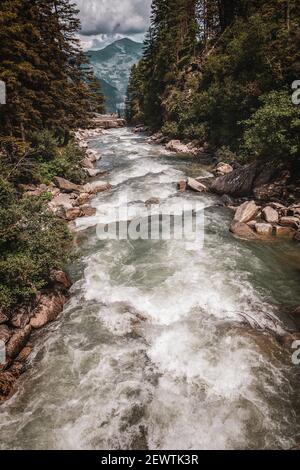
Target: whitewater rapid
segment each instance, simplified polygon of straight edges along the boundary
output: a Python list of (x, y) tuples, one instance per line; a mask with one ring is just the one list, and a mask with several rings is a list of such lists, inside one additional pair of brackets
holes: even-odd
[[(290, 355), (280, 347), (271, 332), (279, 334), (287, 327), (287, 319), (281, 317), (279, 304), (300, 302), (299, 273), (286, 255), (292, 248), (238, 241), (227, 231), (232, 212), (220, 206), (217, 196), (189, 192), (182, 194), (177, 191), (176, 182), (185, 177), (207, 175), (207, 170), (192, 160), (168, 154), (164, 148), (147, 142), (146, 138), (126, 128), (109, 131), (90, 142), (90, 146), (101, 154), (100, 168), (109, 172), (108, 180), (113, 186), (113, 190), (98, 195), (92, 203), (97, 209), (97, 216), (78, 219), (79, 257), (70, 268), (75, 282), (70, 300), (59, 320), (40, 333), (31, 360), (33, 365), (23, 377), (18, 393), (0, 408), (0, 449), (238, 449), (291, 448), (299, 435), (299, 398), (298, 368), (292, 365)], [(205, 246), (180, 240), (98, 240), (95, 226), (96, 222), (111, 223), (116, 208), (128, 203), (136, 215), (145, 214), (145, 201), (153, 196), (161, 199), (160, 210), (175, 208), (183, 201), (199, 201), (205, 208)]]

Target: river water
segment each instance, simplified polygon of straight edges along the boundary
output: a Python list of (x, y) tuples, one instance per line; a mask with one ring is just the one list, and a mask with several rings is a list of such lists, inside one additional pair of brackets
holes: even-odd
[[(292, 244), (273, 244), (238, 241), (227, 231), (233, 213), (220, 206), (218, 198), (212, 195), (189, 192), (182, 194), (177, 192), (175, 183), (187, 174), (193, 176), (206, 175), (207, 171), (193, 160), (168, 154), (162, 147), (148, 143), (145, 137), (124, 129), (107, 131), (89, 144), (102, 154), (101, 168), (108, 170), (113, 189), (96, 197), (92, 203), (97, 209), (97, 216), (78, 220), (79, 256), (70, 269), (75, 280), (70, 301), (61, 317), (39, 334), (31, 361), (33, 365), (21, 380), (18, 393), (0, 408), (0, 448), (31, 449), (238, 449), (291, 448), (299, 438), (299, 367), (292, 364), (290, 351), (283, 350), (270, 332), (279, 333), (293, 326), (282, 313), (281, 305), (300, 303), (299, 255)], [(160, 197), (162, 211), (175, 207), (183, 201), (198, 201), (205, 206), (205, 235), (204, 246), (182, 240), (99, 240), (95, 228), (96, 221), (112, 222), (114, 209), (126, 203), (125, 196), (136, 214), (144, 213), (146, 199)]]

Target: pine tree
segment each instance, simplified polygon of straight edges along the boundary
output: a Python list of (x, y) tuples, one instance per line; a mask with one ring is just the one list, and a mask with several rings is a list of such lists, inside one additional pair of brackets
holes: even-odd
[(7, 84), (7, 105), (1, 107), (0, 128), (0, 133), (19, 136), (24, 140), (29, 131), (37, 129), (49, 128), (55, 131), (61, 129), (65, 131), (82, 124), (88, 119), (91, 112), (103, 110), (103, 100), (85, 56), (80, 48), (76, 34), (80, 26), (75, 6), (67, 0), (4, 0), (0, 7), (0, 55), (2, 59), (0, 66), (0, 79)]

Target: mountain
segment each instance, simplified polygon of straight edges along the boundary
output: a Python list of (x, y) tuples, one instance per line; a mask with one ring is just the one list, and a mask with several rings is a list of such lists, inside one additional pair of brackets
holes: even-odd
[(102, 89), (106, 99), (107, 112), (115, 112), (123, 107), (125, 102), (126, 94), (130, 73), (131, 67), (140, 60), (143, 50), (143, 44), (135, 42), (128, 38), (123, 38), (105, 47), (104, 49), (96, 51), (88, 51), (87, 53), (96, 76), (100, 81), (102, 85)]

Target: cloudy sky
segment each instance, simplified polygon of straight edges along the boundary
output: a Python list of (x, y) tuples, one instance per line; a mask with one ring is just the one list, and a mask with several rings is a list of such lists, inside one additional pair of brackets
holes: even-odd
[(80, 10), (80, 16), (82, 24), (82, 31), (80, 37), (84, 48), (88, 48), (99, 49), (111, 42), (122, 37), (128, 37), (138, 41), (142, 41), (144, 34), (148, 27), (150, 11), (151, 0), (74, 0)]

